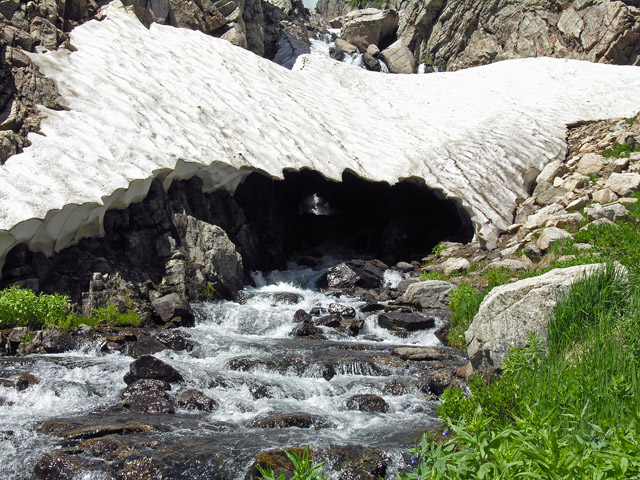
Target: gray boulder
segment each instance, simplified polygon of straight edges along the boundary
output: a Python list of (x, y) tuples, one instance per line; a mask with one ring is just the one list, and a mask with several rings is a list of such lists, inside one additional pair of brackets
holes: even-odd
[(475, 369), (486, 370), (501, 368), (508, 352), (512, 347), (525, 345), (528, 335), (533, 332), (546, 344), (546, 327), (556, 305), (559, 296), (568, 292), (574, 282), (604, 266), (604, 264), (593, 264), (553, 270), (543, 275), (494, 288), (484, 300), (465, 335), (467, 344), (467, 352)]
[(449, 297), (452, 291), (457, 290), (457, 286), (446, 281), (434, 280), (426, 280), (428, 281), (410, 284), (406, 291), (402, 297), (402, 301), (408, 303), (416, 303), (420, 304), (422, 308), (428, 308), (447, 309), (448, 305)]
[(416, 72), (416, 63), (412, 52), (402, 40), (398, 40), (382, 51), (380, 55), (387, 65), (391, 73), (402, 74), (411, 74)]
[(175, 293), (173, 293), (159, 298), (152, 301), (152, 306), (153, 308), (159, 316), (163, 324), (172, 323), (177, 327), (180, 326), (193, 326), (195, 322), (195, 319), (193, 311), (188, 301), (182, 297)]
[(368, 9), (357, 10), (347, 13), (343, 18), (343, 24), (340, 35), (340, 38), (354, 45), (364, 52), (370, 44), (378, 45), (381, 40), (393, 34), (398, 24), (399, 18), (397, 12), (390, 10), (381, 10), (373, 8), (366, 8)]

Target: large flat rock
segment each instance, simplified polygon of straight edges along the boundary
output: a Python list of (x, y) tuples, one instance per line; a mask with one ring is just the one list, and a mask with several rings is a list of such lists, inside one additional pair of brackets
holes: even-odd
[(108, 208), (123, 208), (145, 196), (153, 178), (161, 178), (167, 189), (173, 180), (201, 176), (208, 191), (223, 187), (232, 192), (249, 173), (257, 170), (276, 178), (283, 178), (283, 169), (315, 169), (331, 180), (339, 180), (347, 169), (366, 179), (394, 183), (411, 177), (458, 201), (471, 214), (478, 238), (492, 247), (499, 232), (511, 224), (513, 210), (543, 166), (566, 155), (565, 125), (574, 121), (634, 115), (640, 108), (640, 68), (543, 58), (508, 61), (452, 73), (424, 75), (382, 75), (339, 63), (317, 53), (300, 57), (292, 72), (227, 42), (195, 31), (154, 24), (148, 30), (131, 14), (112, 3), (102, 21), (89, 21), (73, 30), (70, 40), (76, 51), (61, 50), (31, 55), (44, 74), (55, 81), (67, 111), (43, 110), (42, 135), (30, 134), (32, 145), (0, 166), (0, 262), (15, 244), (28, 241), (30, 248), (49, 255), (84, 237), (103, 234), (103, 215)]

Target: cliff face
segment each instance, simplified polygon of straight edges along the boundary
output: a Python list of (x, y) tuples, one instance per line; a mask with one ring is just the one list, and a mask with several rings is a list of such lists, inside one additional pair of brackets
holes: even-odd
[[(640, 1), (605, 1), (577, 0), (570, 2), (547, 0), (491, 0), (479, 2), (474, 0), (392, 0), (382, 5), (399, 11), (400, 19), (397, 35), (413, 52), (417, 63), (434, 64), (449, 71), (487, 64), (506, 59), (547, 56), (562, 58), (572, 58), (604, 63), (638, 65), (640, 48)], [(327, 18), (342, 15), (351, 8), (341, 0), (321, 0), (317, 10)]]

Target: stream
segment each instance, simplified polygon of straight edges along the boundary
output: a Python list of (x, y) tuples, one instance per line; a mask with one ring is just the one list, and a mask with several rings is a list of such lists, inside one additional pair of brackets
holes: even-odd
[[(0, 478), (16, 480), (34, 478), (34, 467), (43, 456), (61, 448), (81, 465), (74, 478), (91, 479), (130, 478), (157, 478), (122, 474), (123, 468), (138, 461), (162, 465), (164, 478), (201, 478), (240, 479), (256, 475), (251, 466), (259, 453), (309, 444), (315, 457), (326, 462), (325, 471), (333, 479), (377, 478), (373, 474), (391, 475), (407, 467), (406, 449), (428, 429), (436, 425), (437, 398), (425, 392), (426, 373), (431, 370), (465, 363), (463, 358), (448, 352), (448, 361), (404, 362), (390, 352), (400, 346), (441, 346), (432, 329), (414, 332), (402, 339), (376, 324), (377, 313), (361, 313), (364, 302), (345, 295), (318, 292), (314, 283), (326, 271), (294, 266), (286, 272), (254, 273), (255, 287), (245, 287), (238, 301), (213, 302), (194, 305), (198, 319), (195, 327), (178, 330), (193, 347), (180, 351), (166, 349), (154, 355), (177, 369), (184, 376), (185, 384), (173, 384), (169, 395), (177, 395), (188, 389), (196, 389), (216, 401), (217, 407), (211, 413), (177, 408), (175, 414), (134, 414), (123, 409), (120, 397), (132, 358), (120, 353), (104, 353), (100, 341), (86, 342), (77, 350), (61, 354), (38, 355), (16, 358), (0, 357), (0, 391)], [(294, 313), (300, 309), (322, 315), (335, 303), (355, 309), (364, 323), (357, 337), (340, 328), (320, 327), (323, 338), (297, 338), (289, 335), (295, 326)], [(388, 404), (388, 411), (374, 413), (349, 409), (349, 398), (357, 394), (376, 394)], [(279, 415), (300, 414), (311, 419), (311, 428), (258, 428), (259, 423)], [(20, 392), (11, 383), (28, 370), (41, 381)], [(94, 433), (106, 425), (121, 425), (127, 422), (145, 426), (126, 432), (108, 430), (109, 436)], [(67, 434), (58, 436), (40, 428), (44, 421), (64, 422)], [(384, 280), (387, 288), (395, 288), (404, 275), (387, 269)], [(113, 439), (110, 455), (99, 451), (94, 439)], [(77, 446), (80, 440), (94, 437), (91, 454)], [(69, 429), (90, 427), (94, 434), (69, 434)], [(374, 473), (362, 474), (363, 463), (379, 464)]]

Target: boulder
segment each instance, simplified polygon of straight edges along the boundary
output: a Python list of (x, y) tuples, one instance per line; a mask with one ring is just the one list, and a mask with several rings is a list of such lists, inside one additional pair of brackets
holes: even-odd
[[(358, 260), (347, 261), (329, 269), (324, 279), (328, 288), (341, 289), (349, 289), (358, 286), (364, 288), (379, 288), (383, 285), (384, 270), (370, 261)], [(323, 283), (323, 278), (318, 282)]]
[(387, 65), (391, 73), (402, 74), (413, 74), (416, 70), (416, 66), (415, 59), (411, 51), (402, 40), (398, 40), (388, 47), (381, 51), (380, 55)]
[(432, 280), (410, 284), (402, 297), (403, 302), (412, 304), (417, 303), (423, 308), (432, 308), (447, 309), (448, 305), (449, 297), (452, 291), (457, 290), (458, 287), (446, 281)]
[(389, 406), (383, 398), (374, 394), (358, 394), (350, 397), (347, 401), (346, 405), (348, 410), (356, 410), (364, 412), (377, 413), (385, 413), (389, 411)]
[(415, 331), (428, 329), (435, 327), (435, 318), (432, 316), (426, 316), (412, 313), (396, 312), (384, 312), (379, 314), (377, 322), (379, 326), (394, 331)]
[(340, 304), (335, 303), (331, 303), (328, 308), (329, 314), (337, 314), (345, 318), (353, 318), (356, 316), (356, 312), (354, 308)]
[(564, 175), (568, 170), (564, 162), (558, 161), (553, 161), (544, 166), (544, 167), (538, 176), (535, 182), (542, 183), (547, 183), (552, 184), (555, 178)]
[(46, 353), (61, 353), (75, 349), (77, 345), (75, 338), (69, 334), (54, 329), (52, 330), (45, 330), (42, 334), (42, 347)]
[(594, 153), (584, 154), (574, 169), (584, 175), (601, 172), (603, 170), (605, 162), (605, 158), (598, 154)]
[(177, 399), (177, 406), (189, 410), (194, 410), (210, 412), (218, 408), (218, 403), (213, 399), (207, 396), (203, 393), (194, 389), (189, 389), (179, 395)]
[(626, 196), (639, 190), (640, 190), (640, 174), (630, 173), (612, 173), (604, 186), (620, 196)]
[(574, 282), (604, 266), (600, 264), (594, 265), (583, 265), (562, 269), (556, 269), (538, 277), (529, 278), (494, 288), (485, 298), (465, 335), (467, 346), (467, 352), (475, 369), (487, 370), (501, 368), (509, 349), (515, 346), (524, 346), (530, 333), (534, 333), (546, 343), (546, 328), (548, 320), (556, 305), (558, 297), (568, 292)]
[(399, 17), (396, 11), (390, 10), (381, 10), (373, 8), (366, 8), (368, 9), (357, 10), (347, 13), (343, 18), (343, 23), (340, 34), (340, 38), (354, 45), (364, 52), (370, 44), (378, 45), (380, 41), (393, 34), (398, 24)]
[(463, 258), (450, 258), (440, 265), (441, 270), (445, 275), (449, 276), (455, 273), (459, 273), (467, 270), (470, 266), (470, 262)]
[(244, 275), (242, 259), (236, 248), (223, 229), (218, 226), (207, 223), (188, 215), (174, 214), (173, 221), (180, 238), (180, 250), (185, 258), (182, 269), (172, 270), (176, 273), (169, 279), (165, 278), (164, 282), (174, 293), (184, 293), (189, 299), (205, 299), (214, 297), (233, 298), (243, 286)]
[(315, 320), (316, 325), (324, 326), (334, 328), (338, 327), (342, 325), (342, 321), (343, 319), (341, 315), (337, 314), (331, 314), (320, 317)]
[(546, 251), (550, 247), (552, 243), (562, 239), (571, 237), (571, 234), (566, 231), (556, 227), (549, 227), (543, 229), (541, 234), (536, 243), (541, 251)]
[(172, 293), (156, 299), (151, 302), (153, 309), (155, 310), (163, 324), (171, 323), (176, 326), (192, 327), (195, 323), (195, 316), (190, 304), (184, 297), (180, 297), (177, 293)]
[(36, 384), (40, 383), (40, 380), (34, 375), (29, 372), (23, 372), (19, 377), (16, 383), (16, 387), (18, 391), (23, 391), (32, 386)]
[(620, 221), (628, 221), (634, 218), (628, 210), (624, 206), (619, 203), (615, 203), (607, 206), (594, 205), (585, 209), (585, 214), (590, 221), (595, 221), (604, 218), (613, 222)]
[(295, 337), (308, 337), (317, 338), (322, 337), (322, 330), (312, 324), (309, 320), (306, 320), (293, 328), (289, 335)]
[(354, 45), (340, 38), (337, 38), (335, 42), (336, 48), (348, 54), (352, 54), (356, 52), (357, 52), (358, 48)]
[(312, 315), (308, 313), (301, 309), (299, 309), (294, 313), (293, 320), (296, 323), (310, 323), (312, 320)]
[(175, 409), (172, 398), (165, 392), (171, 389), (170, 383), (160, 380), (143, 379), (132, 382), (119, 396), (123, 399), (123, 407), (135, 413), (158, 414), (174, 413)]
[(419, 361), (447, 360), (453, 358), (450, 352), (441, 348), (429, 347), (401, 347), (393, 349), (392, 353), (406, 360)]
[(124, 377), (125, 382), (129, 385), (138, 380), (145, 379), (159, 380), (167, 382), (180, 382), (184, 381), (182, 375), (173, 367), (159, 359), (151, 355), (146, 355), (137, 359), (130, 364), (130, 370)]

